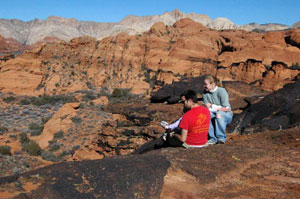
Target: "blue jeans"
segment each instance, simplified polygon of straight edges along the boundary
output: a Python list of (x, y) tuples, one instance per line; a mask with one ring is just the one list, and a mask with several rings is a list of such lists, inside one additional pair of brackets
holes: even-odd
[[(233, 115), (231, 111), (227, 112), (220, 111), (218, 112), (210, 112), (211, 114), (211, 120), (209, 128), (209, 139), (215, 142), (216, 142), (219, 140), (221, 140), (225, 142), (227, 137), (226, 136), (226, 132), (225, 132), (227, 124), (228, 124), (231, 122)], [(217, 113), (221, 115), (221, 118), (216, 118), (216, 115)]]

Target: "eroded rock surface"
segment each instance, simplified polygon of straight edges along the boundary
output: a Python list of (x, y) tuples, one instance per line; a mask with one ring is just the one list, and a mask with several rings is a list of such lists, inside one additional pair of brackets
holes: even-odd
[(281, 89), (266, 96), (259, 102), (250, 106), (243, 112), (235, 117), (230, 125), (230, 132), (251, 133), (262, 132), (266, 130), (280, 130), (288, 128), (299, 125), (300, 109), (299, 110), (300, 88), (300, 82), (299, 80), (294, 83), (286, 85)]
[(222, 81), (239, 81), (258, 86), (267, 91), (273, 91), (282, 88), (285, 84), (293, 82), (299, 73), (300, 54), (299, 45), (299, 29), (289, 31), (261, 33), (241, 31), (215, 31), (189, 19), (182, 19), (171, 26), (167, 26), (160, 22), (153, 25), (149, 31), (136, 35), (129, 35), (125, 33), (121, 33), (115, 36), (107, 37), (99, 41), (94, 38), (88, 37), (73, 38), (69, 43), (63, 41), (43, 44), (16, 57), (2, 60), (0, 67), (0, 88), (2, 92), (12, 92), (18, 94), (36, 95), (45, 94), (58, 94), (90, 89), (98, 91), (107, 90), (110, 94), (115, 89), (129, 89), (132, 94), (144, 95), (149, 96), (152, 91), (156, 91), (163, 85), (170, 84), (184, 78), (194, 78), (208, 73), (216, 76)]
[(299, 148), (300, 132), (298, 128), (280, 132), (268, 132), (251, 136), (232, 136), (225, 145), (217, 145), (199, 149), (167, 148), (140, 155), (134, 155), (77, 162), (62, 163), (50, 166), (20, 175), (0, 178), (0, 187), (1, 195), (12, 198), (42, 198), (46, 193), (48, 198), (167, 198), (209, 198), (213, 197), (224, 198), (297, 198), (300, 193), (299, 171)]

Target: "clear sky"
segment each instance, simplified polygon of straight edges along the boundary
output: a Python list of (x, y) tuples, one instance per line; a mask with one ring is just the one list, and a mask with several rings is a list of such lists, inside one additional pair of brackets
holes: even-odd
[(149, 15), (160, 15), (167, 11), (172, 12), (175, 8), (185, 13), (189, 13), (193, 12), (199, 14), (205, 14), (214, 19), (218, 17), (224, 17), (229, 19), (238, 25), (254, 22), (261, 24), (268, 23), (277, 23), (291, 25), (300, 21), (300, 0), (2, 0), (0, 6), (0, 18), (9, 19), (19, 19), (25, 21), (29, 21), (36, 18), (41, 19), (45, 19), (49, 16), (58, 16), (68, 18), (75, 18), (79, 20), (102, 22), (118, 22), (128, 15), (144, 16)]

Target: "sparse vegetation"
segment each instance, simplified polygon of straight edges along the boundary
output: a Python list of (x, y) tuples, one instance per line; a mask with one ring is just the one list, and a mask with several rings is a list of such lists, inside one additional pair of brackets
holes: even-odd
[(38, 106), (44, 105), (47, 104), (53, 104), (59, 103), (76, 102), (77, 101), (75, 97), (67, 95), (55, 95), (51, 96), (47, 95), (42, 95), (38, 97), (33, 97), (25, 98), (20, 101), (21, 104), (32, 104)]
[(60, 144), (58, 143), (51, 143), (53, 144), (49, 145), (49, 151), (53, 151), (51, 152), (59, 150), (60, 146)]
[(295, 70), (300, 70), (300, 64), (298, 63), (292, 63), (292, 66), (291, 64), (290, 69)]
[(19, 103), (21, 105), (26, 105), (31, 104), (31, 101), (29, 99), (25, 98), (23, 99), (21, 99)]
[(82, 122), (82, 119), (79, 117), (74, 116), (74, 117), (71, 118), (72, 122), (76, 124), (78, 124)]
[(41, 155), (41, 157), (45, 160), (55, 162), (59, 161), (60, 159), (56, 157), (54, 153), (50, 151), (42, 150)]
[(11, 150), (10, 152), (11, 148), (10, 146), (0, 146), (0, 154), (3, 155), (11, 155)]
[(30, 135), (32, 136), (36, 136), (41, 134), (44, 128), (44, 125), (35, 123), (30, 123), (29, 126)]
[(51, 118), (51, 116), (47, 116), (49, 117), (42, 117), (41, 122), (42, 120), (42, 124), (44, 124), (48, 122)]
[(95, 94), (91, 91), (88, 91), (84, 94), (86, 95), (83, 95), (82, 99), (85, 101), (93, 100), (96, 99), (96, 95), (93, 95)]
[(29, 138), (28, 138), (26, 133), (25, 132), (21, 132), (23, 133), (20, 133), (19, 138), (20, 143), (23, 144), (28, 143), (30, 141)]
[(4, 102), (9, 103), (14, 101), (17, 99), (13, 96), (9, 96), (3, 99), (3, 101), (6, 101)]
[(41, 153), (41, 149), (39, 145), (39, 144), (34, 141), (30, 140), (30, 141), (23, 144), (22, 145), (22, 150), (29, 154), (29, 155), (36, 156), (40, 155)]
[(129, 93), (129, 89), (117, 88), (115, 88), (112, 93), (112, 96), (111, 97), (119, 98), (124, 97), (128, 97)]
[(55, 140), (60, 139), (64, 137), (64, 131), (60, 130), (61, 131), (56, 132), (54, 135), (53, 139)]
[(0, 133), (4, 133), (8, 131), (8, 128), (4, 127), (5, 126), (0, 126)]

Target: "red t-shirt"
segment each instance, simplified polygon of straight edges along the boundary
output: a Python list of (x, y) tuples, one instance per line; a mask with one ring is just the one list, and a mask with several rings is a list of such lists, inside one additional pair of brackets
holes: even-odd
[(207, 141), (208, 134), (210, 122), (210, 114), (209, 109), (203, 106), (198, 106), (200, 107), (195, 107), (190, 110), (184, 114), (179, 127), (188, 131), (187, 137), (185, 143), (191, 145), (204, 145)]

